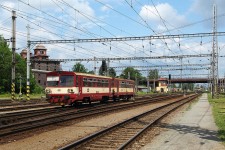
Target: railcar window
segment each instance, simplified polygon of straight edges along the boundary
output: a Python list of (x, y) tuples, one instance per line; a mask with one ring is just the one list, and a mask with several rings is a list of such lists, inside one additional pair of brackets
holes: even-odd
[(128, 82), (127, 84), (127, 88), (132, 88), (132, 84)]
[(88, 86), (87, 78), (83, 78), (83, 86), (86, 87)]
[(126, 86), (126, 83), (122, 81), (120, 83), (120, 87), (123, 88), (127, 87)]
[(47, 81), (47, 86), (53, 87), (58, 86), (58, 81)]
[(60, 76), (60, 86), (74, 86), (74, 76)]
[(97, 85), (98, 87), (102, 87), (102, 83), (101, 80), (98, 80)]
[(126, 82), (126, 86), (125, 84), (126, 88), (129, 88), (129, 82)]
[(92, 87), (92, 79), (90, 78), (87, 79), (87, 83), (88, 85), (86, 86), (91, 87)]
[(57, 76), (48, 76), (47, 79), (47, 86), (53, 87), (58, 86), (59, 82), (59, 77)]
[(89, 87), (93, 87), (94, 84), (92, 84), (94, 83), (89, 81)]
[(109, 86), (109, 81), (107, 80), (106, 79), (104, 84), (106, 88), (107, 87)]
[(97, 83), (97, 79), (93, 79), (92, 83), (93, 81), (93, 87), (96, 87)]

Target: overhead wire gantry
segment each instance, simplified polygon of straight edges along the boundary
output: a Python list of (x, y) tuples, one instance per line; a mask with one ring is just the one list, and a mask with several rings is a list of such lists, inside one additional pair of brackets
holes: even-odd
[[(109, 38), (84, 39), (80, 39), (64, 40), (48, 40), (44, 41), (44, 40), (37, 41), (33, 41), (27, 40), (28, 50), (30, 50), (30, 46), (34, 44), (54, 44), (59, 43), (57, 44), (64, 43), (75, 43), (100, 42), (104, 42), (123, 41), (128, 41), (147, 40), (160, 39), (181, 38), (206, 37), (213, 36), (211, 37), (220, 36), (224, 36), (225, 34), (225, 32), (216, 32), (215, 30), (211, 33), (199, 33), (187, 34), (167, 35), (155, 35), (149, 36), (129, 37)], [(211, 57), (211, 60), (215, 60), (215, 56), (217, 60), (219, 56), (217, 56), (212, 53), (211, 54), (207, 54), (189, 55), (167, 56), (163, 56), (143, 57), (137, 57), (117, 58), (99, 58), (93, 57), (95, 58), (76, 59), (54, 59), (52, 60), (59, 61), (95, 61), (108, 60), (108, 67), (109, 65), (109, 61), (112, 60), (136, 60), (151, 59), (155, 59), (176, 58), (180, 59), (190, 57)], [(31, 60), (34, 61), (49, 61), (47, 60)], [(213, 72), (215, 72), (215, 69), (212, 69), (214, 67), (211, 67), (212, 73)], [(94, 72), (96, 72), (96, 64), (94, 67)], [(211, 77), (214, 78), (216, 77)]]

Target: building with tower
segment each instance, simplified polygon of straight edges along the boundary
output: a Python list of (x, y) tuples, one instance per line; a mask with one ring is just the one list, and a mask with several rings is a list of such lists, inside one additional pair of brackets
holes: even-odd
[[(43, 87), (47, 86), (46, 85), (46, 73), (52, 71), (58, 71), (62, 70), (60, 65), (60, 61), (51, 60), (47, 54), (47, 49), (42, 45), (37, 45), (34, 50), (34, 54), (31, 53), (30, 57), (31, 65), (31, 69), (36, 71), (32, 71), (32, 73), (34, 76), (37, 83)], [(27, 55), (27, 50), (25, 49), (19, 54), (25, 59), (26, 59)]]

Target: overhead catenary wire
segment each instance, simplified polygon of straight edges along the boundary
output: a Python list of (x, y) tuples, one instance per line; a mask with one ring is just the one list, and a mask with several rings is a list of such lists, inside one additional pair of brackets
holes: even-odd
[[(137, 54), (139, 55), (140, 54), (142, 49), (141, 48), (138, 48), (138, 49), (137, 48), (136, 49), (138, 51)], [(86, 49), (85, 52), (89, 54), (90, 57), (92, 54), (94, 54), (94, 53), (89, 53), (89, 52), (86, 52), (86, 50), (90, 51), (90, 49)], [(111, 43), (113, 43), (112, 45), (112, 48), (114, 43), (113, 42), (110, 42), (110, 47), (111, 47)], [(55, 36), (61, 36), (62, 37), (62, 35), (59, 34)], [(85, 35), (88, 35), (86, 33), (83, 33), (85, 37)], [(50, 33), (49, 31), (46, 31), (47, 34), (48, 32)], [(121, 47), (121, 45), (118, 45), (119, 47)], [(91, 37), (95, 37), (95, 36), (91, 36)], [(72, 53), (72, 49), (71, 49), (71, 53)], [(145, 46), (144, 44), (141, 45)], [(98, 49), (95, 54), (97, 53)], [(51, 18), (51, 17), (48, 17), (48, 18)], [(29, 5), (30, 3), (28, 2)], [(101, 55), (100, 53), (99, 55)], [(63, 36), (66, 37), (66, 36)], [(107, 43), (104, 43), (107, 44)], [(109, 46), (109, 43), (108, 46)], [(54, 33), (54, 31), (53, 32)], [(75, 38), (73, 37), (73, 38)], [(56, 1), (56, 0), (55, 0)], [(54, 19), (55, 20), (55, 19)], [(58, 21), (59, 22), (59, 21)], [(47, 23), (47, 22), (46, 22)], [(63, 23), (64, 24), (64, 23)], [(47, 25), (47, 24), (46, 24)], [(63, 29), (64, 30), (64, 29)], [(69, 31), (69, 30), (68, 30)], [(55, 32), (56, 33), (56, 32)], [(53, 35), (54, 35), (54, 34)], [(101, 44), (101, 43), (100, 43)], [(78, 45), (79, 46), (79, 45)], [(84, 47), (83, 47), (84, 48)], [(129, 47), (128, 47), (129, 48)], [(83, 51), (84, 52), (84, 51)], [(91, 52), (92, 52), (92, 51)], [(143, 53), (144, 54), (144, 53)], [(81, 55), (80, 55), (81, 56)]]
[[(98, 26), (105, 31), (111, 35), (111, 36), (116, 37), (116, 35), (115, 35), (109, 31), (107, 30), (103, 27), (98, 24), (87, 15), (78, 10), (72, 6), (68, 3), (63, 0), (60, 0), (69, 7), (71, 8), (86, 18), (96, 25)], [(136, 48), (130, 44), (126, 43), (127, 42), (122, 41), (123, 43), (129, 46), (134, 49)], [(129, 54), (131, 53), (124, 51), (125, 52)]]
[[(31, 4), (28, 5), (28, 3), (26, 3), (21, 0), (18, 1), (23, 2), (21, 3), (25, 4), (29, 6), (30, 7), (31, 7), (41, 12), (46, 14), (51, 17), (52, 17), (57, 20), (60, 20), (51, 15), (39, 9), (34, 7), (35, 6), (29, 5)], [(62, 22), (70, 26), (72, 25), (69, 25), (69, 24), (64, 22), (63, 20)], [(73, 26), (72, 26), (73, 28), (75, 27)], [(77, 29), (76, 26), (75, 29)], [(130, 46), (132, 47), (133, 46), (129, 45)], [(26, 20), (28, 20), (27, 18)], [(25, 19), (25, 18), (24, 17), (24, 19)]]

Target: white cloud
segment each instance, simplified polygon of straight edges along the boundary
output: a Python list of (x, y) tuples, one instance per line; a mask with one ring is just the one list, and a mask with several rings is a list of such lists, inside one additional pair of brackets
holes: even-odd
[(110, 10), (110, 8), (114, 8), (110, 5), (108, 4), (106, 5), (105, 5), (101, 7), (101, 11), (106, 12)]
[[(217, 15), (220, 16), (221, 14), (225, 14), (225, 5), (224, 0), (194, 0), (194, 2), (190, 9), (190, 10), (196, 14), (201, 16), (202, 17), (207, 18), (211, 18), (213, 15), (213, 4), (216, 4), (217, 10)], [(218, 19), (218, 27), (220, 27), (224, 26), (225, 22), (224, 24), (224, 17), (220, 17), (216, 18)], [(208, 21), (206, 25), (208, 28), (212, 28), (212, 21)]]
[[(75, 29), (73, 26), (77, 28), (82, 28), (83, 32), (87, 30), (83, 27), (87, 24), (89, 24), (88, 29), (93, 28), (93, 23), (89, 20), (80, 14), (82, 13), (86, 15), (94, 17), (95, 13), (94, 9), (92, 8), (87, 0), (64, 0), (67, 4), (64, 5), (55, 0), (52, 1), (48, 0), (29, 1), (30, 7), (24, 3), (28, 3), (26, 0), (22, 0), (23, 2), (12, 0), (0, 0), (0, 4), (4, 6), (8, 9), (12, 9), (16, 10), (17, 17), (16, 20), (16, 33), (23, 32), (23, 36), (17, 34), (18, 42), (17, 40), (17, 45), (24, 45), (20, 47), (25, 47), (26, 45), (20, 43), (18, 41), (26, 41), (26, 34), (27, 30), (26, 27), (29, 22), (31, 29), (31, 40), (37, 40), (35, 36), (44, 37), (38, 40), (42, 40), (48, 39), (51, 40), (55, 39), (59, 39), (60, 37), (46, 32), (36, 31), (31, 28), (33, 28), (41, 30), (45, 29), (53, 33), (58, 34), (65, 35), (61, 37), (68, 38), (68, 36), (73, 37), (76, 32), (76, 36), (83, 34), (87, 34)], [(0, 7), (0, 18), (4, 20), (0, 20), (0, 27), (5, 29), (9, 29), (9, 33), (5, 31), (0, 34), (3, 34), (6, 39), (11, 37), (11, 19), (12, 12)], [(41, 10), (46, 13), (43, 13), (35, 9), (36, 8)], [(80, 13), (76, 12), (72, 7), (78, 10)], [(8, 22), (3, 21), (9, 17)], [(21, 14), (20, 10), (26, 13)], [(30, 15), (29, 14), (37, 15), (37, 17)], [(26, 21), (27, 18), (30, 22)], [(55, 4), (57, 2), (58, 6)], [(29, 18), (25, 17), (28, 16)]]
[[(167, 26), (167, 28), (172, 28), (183, 25), (187, 23), (187, 21), (184, 15), (180, 15), (172, 6), (167, 3), (161, 3), (157, 5), (156, 4), (156, 8), (153, 6), (149, 5), (145, 5), (141, 8), (140, 15), (141, 16), (150, 23), (154, 23), (157, 24), (159, 30), (165, 30), (165, 27), (161, 19), (162, 18)], [(161, 18), (159, 17), (158, 13), (160, 14)]]

